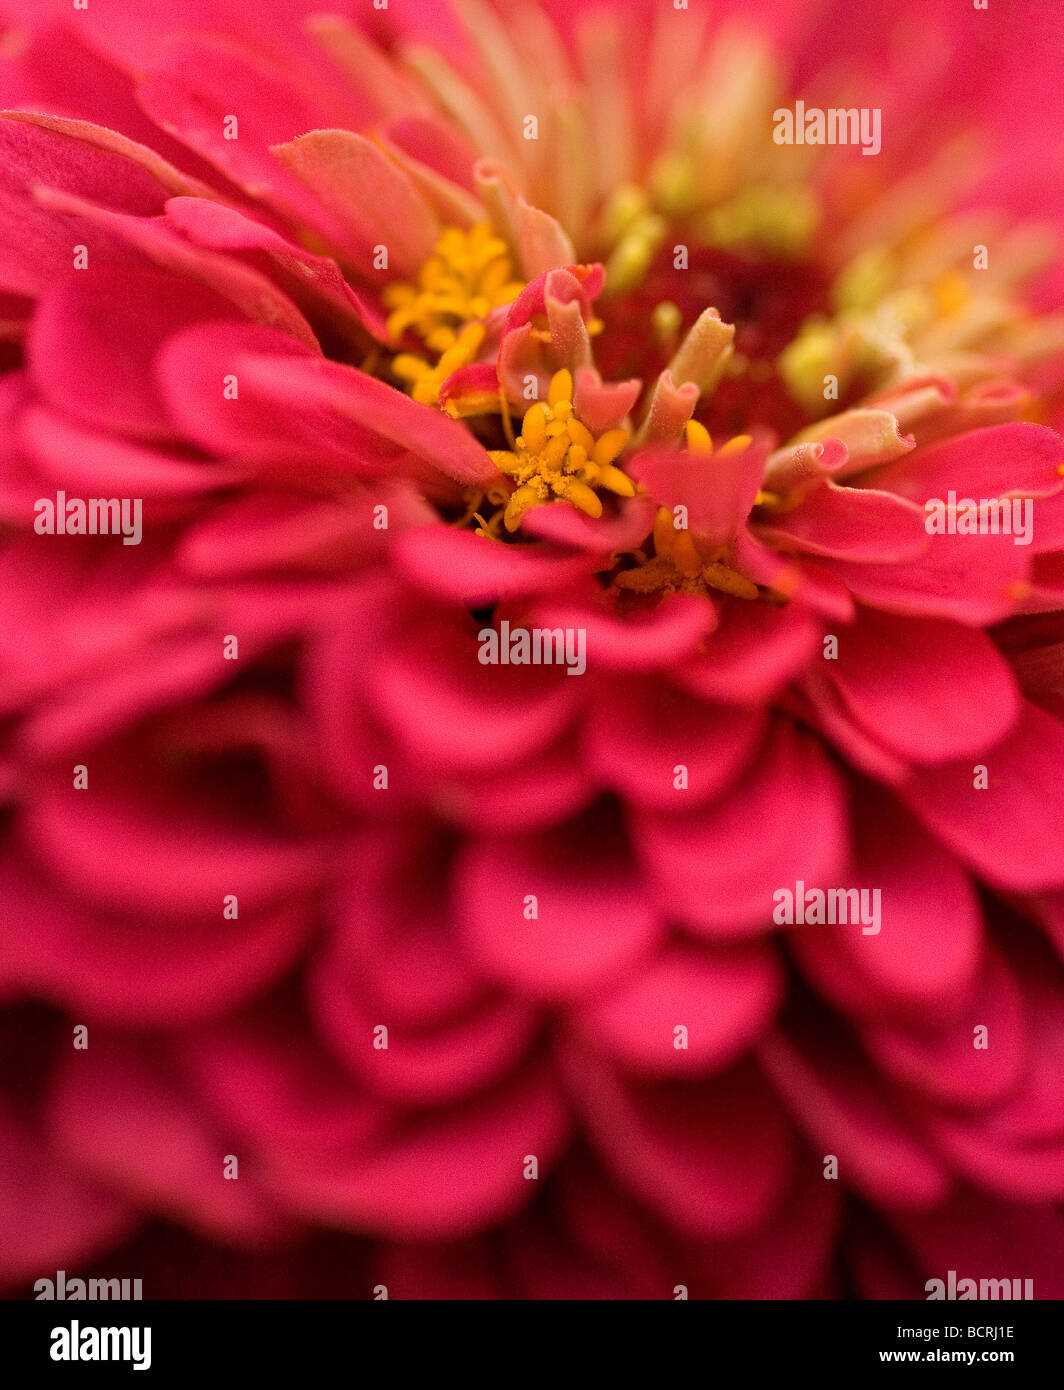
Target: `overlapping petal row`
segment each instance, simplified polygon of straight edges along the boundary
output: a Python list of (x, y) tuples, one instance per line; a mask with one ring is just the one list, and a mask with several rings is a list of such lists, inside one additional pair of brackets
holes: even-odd
[[(811, 55), (787, 6), (760, 30), (679, 11), (646, 19), (650, 50), (615, 11), (555, 24), (537, 7), (462, 2), (444, 31), (366, 33), (340, 16), (307, 20), (294, 0), (255, 16), (198, 14), (165, 42), (127, 5), (9, 34), (0, 136), (0, 294), (3, 298), (0, 775), (8, 821), (0, 863), (5, 1053), (32, 1039), (30, 1077), (0, 1099), (18, 1180), (0, 1190), (0, 1276), (12, 1283), (98, 1255), (154, 1215), (220, 1244), (268, 1250), (321, 1226), (366, 1238), (366, 1278), (415, 1296), (652, 1297), (920, 1296), (924, 1279), (971, 1261), (1060, 1293), (1064, 1120), (1058, 1051), (1064, 1005), (1064, 442), (1052, 240), (1000, 171), (967, 208), (959, 185), (977, 116), (1007, 109), (984, 83), (985, 112), (964, 106), (978, 52), (943, 68), (868, 55), (892, 141), (879, 161), (772, 146), (771, 111), (795, 83), (830, 85), (828, 54)], [(881, 889), (884, 930), (773, 925), (772, 891), (796, 883)], [(477, 631), (499, 622), (587, 632), (588, 671), (479, 664)], [(34, 531), (35, 502), (57, 495), (143, 498), (144, 543)], [(924, 504), (950, 495), (1031, 503), (1031, 544), (1000, 534), (928, 534)], [(1019, 166), (1049, 155), (1036, 131), (1009, 129)], [(88, 1053), (69, 1049), (71, 1022), (90, 1025)], [(936, 95), (958, 130), (919, 116)], [(218, 1180), (224, 1154), (240, 1155), (240, 1183)]]

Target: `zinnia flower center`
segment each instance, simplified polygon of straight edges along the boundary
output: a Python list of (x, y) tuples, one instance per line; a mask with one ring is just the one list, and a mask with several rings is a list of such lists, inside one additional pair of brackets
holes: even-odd
[(596, 438), (574, 412), (572, 374), (563, 369), (552, 376), (547, 403), (537, 402), (527, 412), (512, 451), (492, 451), (491, 456), (497, 467), (518, 484), (507, 504), (504, 519), (507, 531), (516, 531), (526, 510), (554, 497), (566, 499), (590, 517), (599, 517), (603, 505), (593, 489), (599, 485), (620, 496), (634, 496), (634, 484), (613, 462), (629, 440), (628, 431), (618, 428), (605, 431)]
[(387, 286), (382, 297), (388, 310), (387, 331), (397, 346), (409, 332), (417, 336), (435, 360), (412, 352), (399, 352), (390, 365), (395, 375), (408, 386), (414, 398), (424, 404), (437, 405), (441, 383), (461, 367), (473, 361), (482, 344), (485, 331), (482, 320), (493, 309), (514, 301), (525, 285), (514, 277), (513, 266), (504, 241), (484, 222), (465, 231), (454, 226), (443, 229), (433, 253), (421, 268), (416, 285), (400, 282)]

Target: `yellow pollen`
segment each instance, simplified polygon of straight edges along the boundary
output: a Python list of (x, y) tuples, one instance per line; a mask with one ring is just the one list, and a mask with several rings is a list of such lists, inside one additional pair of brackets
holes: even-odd
[(460, 368), (473, 361), (484, 337), (484, 326), (480, 323), (469, 323), (462, 328), (454, 342), (439, 358), (435, 366), (412, 354), (403, 353), (396, 356), (391, 364), (393, 373), (406, 383), (414, 399), (423, 404), (434, 405), (438, 402), (440, 389), (447, 378)]
[(598, 437), (574, 414), (572, 374), (563, 368), (552, 376), (546, 402), (538, 401), (527, 410), (513, 449), (490, 452), (497, 467), (517, 484), (505, 508), (504, 523), (508, 532), (516, 532), (526, 511), (558, 497), (569, 501), (592, 518), (602, 515), (602, 502), (593, 488), (600, 487), (622, 496), (635, 496), (633, 481), (613, 463), (628, 441), (628, 432), (622, 429), (608, 430)]
[[(384, 305), (390, 310), (386, 323), (389, 337), (396, 346), (409, 331), (423, 342), (427, 356), (401, 352), (392, 363), (394, 373), (405, 382), (415, 399), (426, 404), (437, 404), (441, 385), (455, 370), (474, 361), (485, 333), (482, 321), (492, 310), (512, 302), (525, 287), (516, 277), (506, 246), (486, 222), (467, 230), (451, 226), (442, 231), (432, 254), (420, 270), (416, 284), (401, 282), (389, 285), (383, 292)], [(451, 414), (472, 413), (455, 407)], [(477, 402), (477, 413), (484, 405)]]

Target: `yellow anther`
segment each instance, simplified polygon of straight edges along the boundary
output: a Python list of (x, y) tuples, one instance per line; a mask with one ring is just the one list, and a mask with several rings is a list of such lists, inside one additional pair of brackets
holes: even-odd
[(518, 527), (525, 512), (538, 504), (542, 500), (537, 489), (531, 486), (524, 486), (518, 488), (512, 495), (506, 507), (504, 515), (504, 524), (508, 532), (514, 532)]
[(592, 456), (599, 465), (612, 464), (628, 441), (628, 431), (618, 428), (604, 432), (595, 443)]
[(673, 516), (667, 507), (659, 507), (655, 515), (653, 530), (653, 537), (655, 550), (658, 555), (670, 555), (673, 543), (674, 529)]
[(552, 376), (548, 391), (548, 403), (552, 408), (563, 402), (567, 402), (571, 404), (573, 391), (573, 379), (571, 373), (566, 369), (561, 369)]
[[(438, 362), (423, 361), (420, 373), (413, 370), (413, 354), (400, 354), (393, 366), (397, 376), (413, 385), (415, 399), (437, 405), (439, 385), (456, 369), (474, 359), (484, 332), (480, 322), (494, 309), (513, 301), (525, 286), (514, 278), (512, 264), (504, 242), (485, 224), (478, 224), (467, 231), (453, 226), (442, 231), (432, 254), (420, 270), (416, 284), (396, 283), (385, 287), (382, 298), (389, 313), (385, 324), (392, 343), (397, 345), (409, 331), (421, 339), (427, 352), (442, 357)], [(472, 328), (478, 328), (480, 335), (473, 347)], [(456, 359), (447, 355), (460, 348)]]
[(673, 541), (671, 555), (672, 560), (677, 569), (683, 574), (692, 575), (698, 574), (702, 568), (702, 561), (694, 541), (690, 534), (687, 530), (673, 531)]
[(517, 529), (529, 508), (559, 497), (569, 501), (588, 516), (599, 517), (603, 507), (593, 488), (599, 485), (620, 496), (635, 496), (635, 484), (614, 462), (628, 441), (628, 432), (620, 428), (607, 431), (599, 438), (574, 414), (572, 402), (573, 381), (571, 373), (563, 368), (552, 376), (546, 402), (540, 401), (530, 406), (511, 449), (491, 451), (490, 456), (500, 471), (517, 485), (506, 506), (503, 523), (510, 532)]
[(670, 345), (674, 343), (679, 334), (682, 324), (682, 315), (678, 306), (673, 301), (662, 301), (655, 306), (651, 316), (652, 325), (655, 337), (659, 343)]
[(635, 495), (635, 487), (631, 479), (621, 470), (611, 464), (602, 464), (598, 470), (598, 481), (605, 487), (616, 494), (630, 497)]
[(594, 437), (585, 425), (576, 418), (570, 418), (567, 423), (567, 431), (573, 444), (581, 446), (587, 456), (594, 452), (595, 444)]
[(610, 294), (618, 294), (634, 289), (643, 281), (666, 234), (667, 225), (664, 219), (656, 214), (648, 213), (636, 219), (618, 242), (608, 259), (606, 269), (606, 284)]
[(473, 361), (484, 337), (484, 325), (479, 323), (470, 323), (465, 326), (434, 366), (411, 354), (400, 354), (392, 361), (392, 369), (395, 375), (408, 384), (414, 399), (424, 404), (434, 405), (438, 402), (440, 389), (447, 378), (460, 368)]
[(604, 236), (610, 243), (618, 241), (637, 219), (649, 211), (649, 200), (644, 189), (636, 184), (624, 184), (617, 188), (608, 198), (601, 215), (601, 228)]
[(715, 562), (704, 564), (701, 569), (701, 577), (708, 586), (738, 598), (755, 599), (760, 595), (756, 584), (722, 563)]
[(521, 431), (521, 437), (528, 452), (537, 453), (544, 447), (547, 437), (546, 431), (548, 416), (547, 407), (540, 402), (531, 407), (525, 416)]
[(703, 425), (696, 421), (691, 420), (686, 423), (685, 432), (687, 445), (690, 452), (699, 454), (712, 452), (712, 441), (709, 433)]
[(718, 456), (728, 456), (737, 454), (746, 450), (751, 443), (751, 436), (747, 435), (737, 435), (726, 442), (717, 452)]
[(593, 518), (599, 518), (602, 513), (602, 505), (601, 501), (594, 491), (584, 483), (576, 479), (569, 479), (563, 495), (580, 510)]

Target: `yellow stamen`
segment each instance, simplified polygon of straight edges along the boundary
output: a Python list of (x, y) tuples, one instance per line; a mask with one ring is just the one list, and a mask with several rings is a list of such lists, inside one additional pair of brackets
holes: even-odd
[(691, 420), (686, 423), (685, 432), (687, 445), (690, 453), (703, 454), (712, 452), (712, 441), (709, 433), (703, 425), (696, 421)]
[[(401, 282), (387, 286), (382, 296), (388, 310), (387, 331), (396, 346), (409, 331), (419, 337), (429, 355), (438, 355), (435, 363), (409, 353), (400, 353), (393, 363), (394, 373), (409, 386), (415, 399), (427, 404), (438, 404), (440, 386), (455, 370), (474, 361), (485, 331), (481, 321), (494, 309), (514, 301), (525, 286), (517, 279), (505, 244), (485, 222), (466, 230), (455, 227), (444, 228), (432, 254), (422, 267), (416, 284)], [(472, 412), (455, 407), (449, 413), (467, 414)]]
[(751, 435), (737, 435), (730, 439), (716, 451), (718, 456), (730, 456), (745, 451), (751, 443)]
[(546, 402), (538, 401), (527, 410), (520, 431), (511, 449), (491, 451), (491, 457), (500, 471), (517, 484), (505, 508), (504, 523), (508, 532), (516, 531), (528, 509), (556, 498), (567, 500), (587, 515), (598, 518), (602, 512), (602, 503), (594, 490), (597, 485), (621, 496), (635, 496), (634, 483), (614, 462), (628, 441), (628, 432), (622, 429), (607, 430), (599, 438), (574, 414), (572, 374), (563, 368), (552, 376)]

